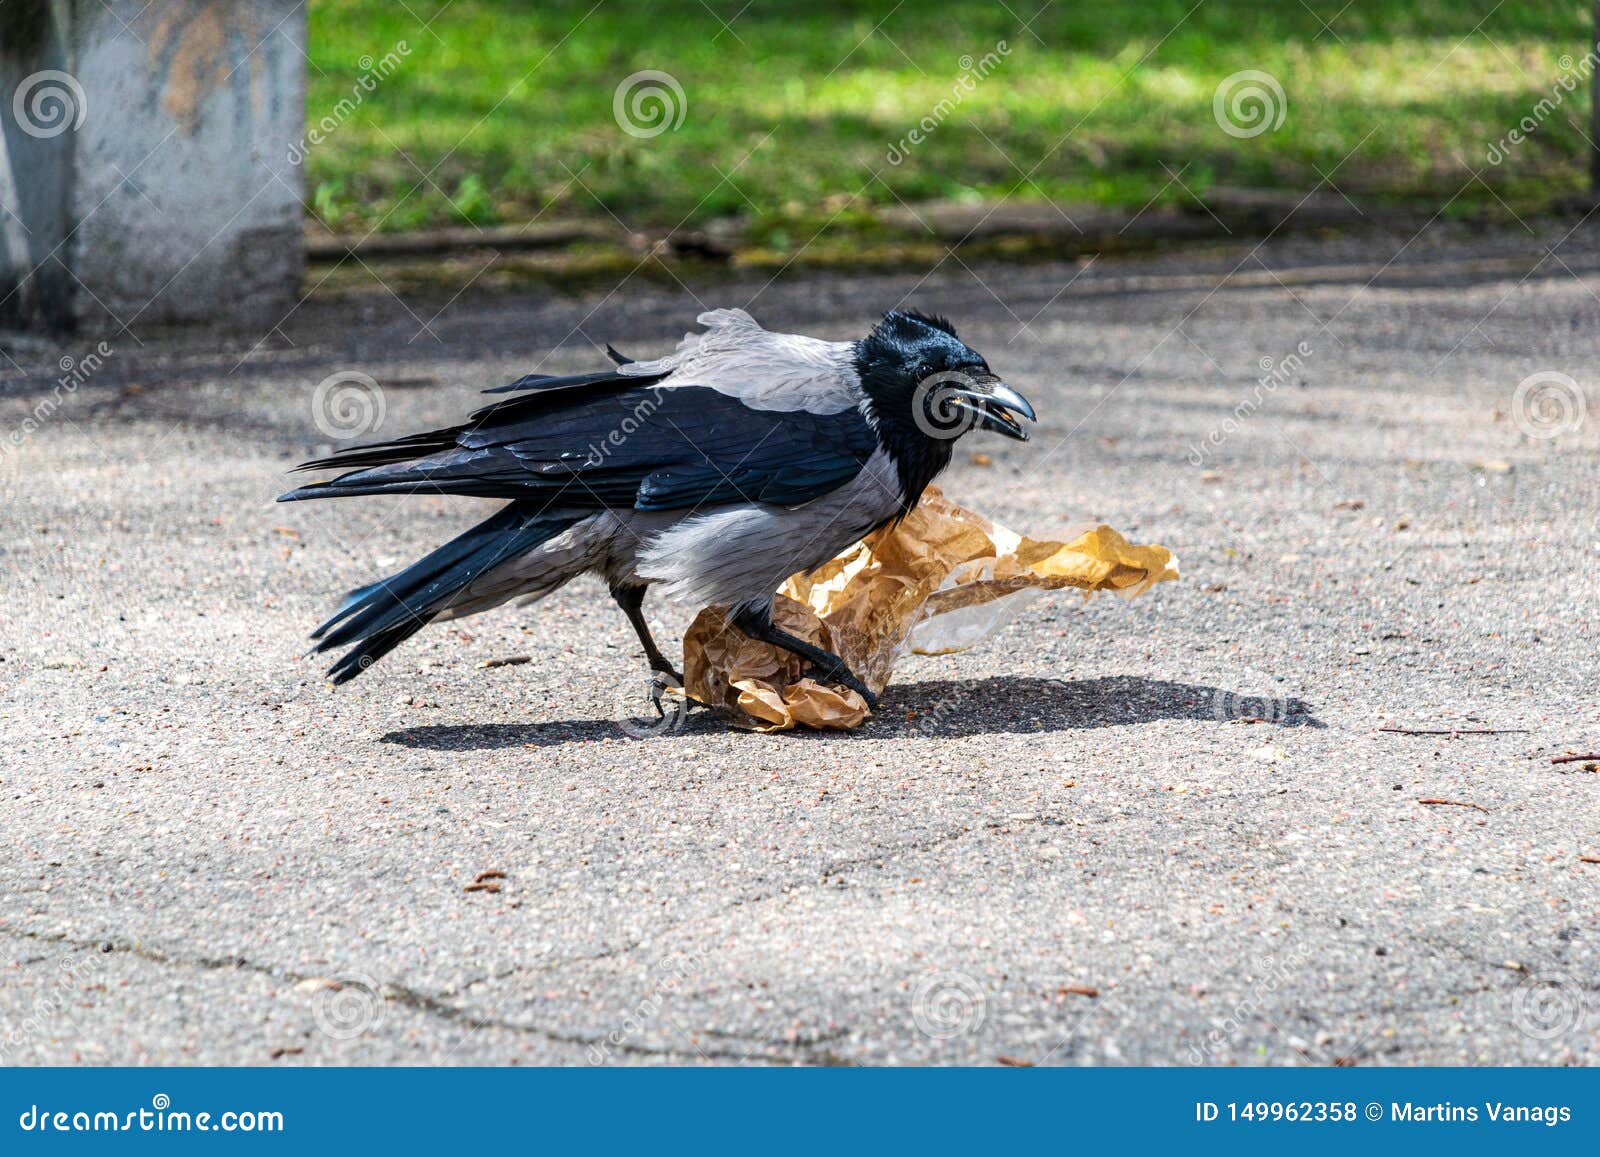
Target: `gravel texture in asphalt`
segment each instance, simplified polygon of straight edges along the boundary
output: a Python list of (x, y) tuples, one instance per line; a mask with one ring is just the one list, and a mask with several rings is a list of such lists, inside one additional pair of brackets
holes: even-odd
[[(314, 295), (266, 336), (147, 332), (53, 340), (6, 338), (0, 368), (3, 613), (0, 630), (0, 1060), (10, 1063), (1563, 1063), (1595, 1059), (1600, 1030), (1600, 773), (1556, 756), (1600, 751), (1595, 665), (1600, 496), (1600, 251), (1589, 228), (1551, 221), (1522, 232), (1271, 241), (1065, 265), (942, 265), (927, 275), (724, 275), (565, 297), (499, 290)], [(1094, 519), (1178, 553), (1185, 577), (1136, 601), (1040, 596), (970, 654), (907, 660), (876, 718), (856, 734), (746, 735), (696, 713), (681, 732), (635, 739), (618, 721), (641, 710), (643, 659), (600, 584), (578, 583), (539, 605), (430, 628), (348, 687), (330, 690), (304, 639), (341, 592), (390, 572), (484, 515), (483, 502), (423, 497), (274, 506), (289, 467), (361, 430), (392, 436), (460, 419), (485, 385), (598, 365), (605, 340), (638, 357), (666, 351), (703, 307), (747, 305), (768, 327), (850, 338), (905, 297), (946, 314), (1041, 413), (1034, 442), (969, 438), (943, 484), (952, 497), (1039, 537)], [(659, 637), (675, 640), (696, 609), (650, 602)]]

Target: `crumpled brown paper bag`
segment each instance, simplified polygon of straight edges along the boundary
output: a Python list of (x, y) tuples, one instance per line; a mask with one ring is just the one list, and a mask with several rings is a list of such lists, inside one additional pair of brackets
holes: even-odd
[[(881, 529), (811, 573), (790, 578), (775, 601), (774, 620), (779, 627), (837, 654), (875, 693), (884, 690), (897, 658), (907, 650), (933, 655), (966, 649), (997, 628), (1009, 615), (1001, 603), (1020, 592), (1077, 588), (1088, 594), (1107, 589), (1129, 598), (1179, 574), (1171, 553), (1161, 546), (1131, 544), (1109, 526), (1093, 527), (1067, 543), (1035, 540), (1016, 534), (952, 502), (931, 486), (913, 511), (897, 525)], [(724, 607), (702, 610), (684, 637), (686, 694), (705, 705), (726, 710), (736, 724), (766, 731), (795, 728), (852, 729), (871, 713), (858, 693), (801, 676), (806, 663), (785, 650), (752, 639), (727, 623)]]

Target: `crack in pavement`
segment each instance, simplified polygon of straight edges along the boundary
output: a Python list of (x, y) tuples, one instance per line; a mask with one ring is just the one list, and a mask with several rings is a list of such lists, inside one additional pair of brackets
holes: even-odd
[[(486, 1028), (537, 1036), (555, 1043), (592, 1047), (604, 1047), (629, 1054), (659, 1058), (676, 1058), (697, 1055), (704, 1058), (783, 1064), (840, 1063), (830, 1058), (807, 1057), (810, 1041), (776, 1042), (769, 1040), (756, 1047), (765, 1048), (777, 1043), (794, 1046), (799, 1056), (779, 1057), (743, 1052), (689, 1048), (655, 1048), (623, 1040), (612, 1040), (610, 1035), (592, 1036), (575, 1033), (564, 1033), (538, 1025), (477, 1017), (435, 995), (426, 994), (403, 985), (384, 982), (378, 995), (413, 1011), (447, 1021), (465, 1021), (475, 1030)], [(84, 951), (123, 954), (168, 967), (187, 967), (209, 972), (238, 971), (260, 975), (290, 985), (324, 978), (251, 961), (244, 957), (181, 956), (165, 953), (138, 943), (109, 940), (78, 940), (63, 934), (52, 934), (0, 927), (0, 935), (33, 942), (61, 944)]]
[[(768, 1038), (745, 1050), (689, 1048), (657, 1048), (611, 1037), (566, 1033), (534, 1024), (478, 1016), (466, 1008), (449, 1002), (476, 987), (531, 973), (553, 973), (570, 965), (624, 957), (645, 946), (686, 932), (697, 924), (712, 922), (735, 908), (782, 897), (805, 887), (818, 877), (809, 877), (731, 898), (725, 907), (668, 925), (647, 935), (594, 953), (519, 964), (468, 980), (455, 987), (431, 994), (391, 980), (380, 984), (379, 997), (438, 1020), (466, 1023), (474, 1031), (485, 1028), (538, 1036), (553, 1043), (612, 1049), (626, 1054), (659, 1058), (698, 1057), (702, 1059), (779, 1064), (848, 1065), (854, 1062), (824, 1047), (850, 1035), (848, 1028), (779, 1040)], [(83, 951), (124, 954), (166, 967), (186, 967), (211, 972), (243, 971), (291, 985), (327, 978), (234, 956), (183, 955), (162, 951), (133, 940), (103, 939), (81, 940), (66, 935), (0, 927), (0, 935), (40, 943), (57, 943)], [(872, 850), (858, 857), (824, 860), (818, 876), (824, 880), (858, 867), (880, 866), (904, 854), (929, 851), (979, 831), (1007, 833), (1023, 825), (1067, 826), (1073, 821), (1047, 814), (987, 821), (977, 828), (969, 826)], [(737, 1032), (706, 1027), (703, 1035), (729, 1041), (751, 1040)], [(775, 1047), (792, 1051), (778, 1057), (761, 1051)]]

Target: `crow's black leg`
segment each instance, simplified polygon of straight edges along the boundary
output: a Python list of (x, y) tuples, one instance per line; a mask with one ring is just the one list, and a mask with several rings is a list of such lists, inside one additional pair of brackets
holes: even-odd
[(854, 674), (840, 657), (775, 626), (771, 618), (771, 603), (747, 604), (735, 609), (731, 617), (731, 623), (752, 638), (783, 648), (814, 664), (816, 677), (823, 683), (838, 683), (858, 693), (872, 710), (877, 710), (878, 698)]
[(616, 586), (611, 587), (612, 595), (634, 629), (644, 649), (647, 660), (652, 670), (672, 676), (681, 687), (682, 678), (658, 647), (641, 610), (647, 587), (641, 584)]
[[(655, 642), (642, 612), (642, 605), (647, 588), (644, 584), (612, 586), (611, 594), (632, 625), (644, 649), (648, 663), (655, 674), (670, 680), (670, 686), (680, 689), (684, 686), (683, 678), (661, 651)], [(651, 697), (658, 711), (664, 715), (660, 702), (660, 697), (665, 688), (662, 679), (658, 678), (652, 684)]]

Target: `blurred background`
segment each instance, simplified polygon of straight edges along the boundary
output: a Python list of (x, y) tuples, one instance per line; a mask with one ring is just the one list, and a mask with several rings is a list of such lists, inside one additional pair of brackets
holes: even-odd
[[(308, 110), (314, 117), (349, 95), (363, 57), (405, 40), (411, 55), (326, 146), (309, 152), (308, 186), (318, 222), (339, 230), (526, 221), (538, 215), (617, 216), (630, 223), (672, 225), (746, 216), (763, 239), (781, 248), (818, 226), (865, 229), (869, 209), (936, 200), (1086, 203), (1123, 209), (1200, 203), (1216, 185), (1297, 191), (1337, 188), (1360, 200), (1468, 215), (1526, 212), (1587, 188), (1588, 70), (1580, 67), (1592, 28), (1588, 6), (1571, 0), (1169, 0), (1100, 4), (967, 2), (786, 4), (729, 0), (609, 3), (496, 0), (319, 0), (309, 6)], [(618, 133), (612, 105), (617, 80), (646, 68), (674, 77), (687, 113), (666, 138)], [(1248, 72), (1261, 74), (1259, 91), (1294, 113), (1260, 131), (1220, 131), (1213, 109), (1220, 84)], [(1491, 165), (1486, 152), (1569, 72), (1582, 85), (1515, 155)], [(954, 104), (920, 143), (890, 152), (943, 101)], [(993, 52), (997, 61), (980, 77), (976, 65)]]
[[(1520, 227), (1528, 216), (1590, 207), (1595, 11), (1574, 0), (1168, 0), (1090, 6), (1037, 0), (842, 0), (799, 6), (756, 0), (237, 0), (107, 0), (97, 5), (8, 0), (0, 16), (0, 276), (0, 320), (49, 325), (204, 319), (257, 323), (281, 314), (303, 284), (304, 258), (337, 266), (313, 285), (373, 278), (349, 258), (495, 254), (491, 280), (528, 275), (575, 285), (636, 271), (659, 278), (661, 260), (923, 269), (955, 248), (1011, 259), (1102, 253), (1176, 240), (1441, 219)], [(401, 288), (434, 275), (394, 271)], [(498, 257), (535, 251), (546, 257), (507, 264)]]

